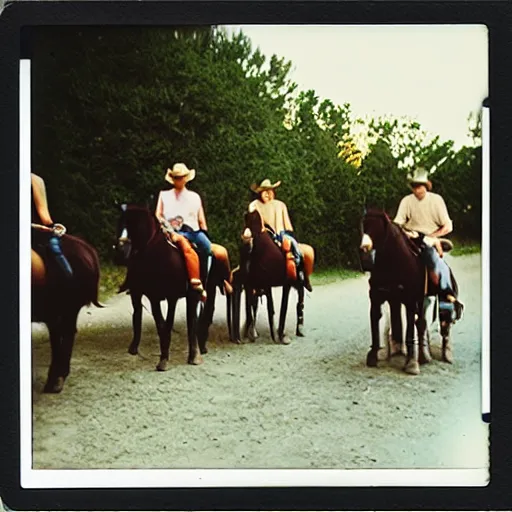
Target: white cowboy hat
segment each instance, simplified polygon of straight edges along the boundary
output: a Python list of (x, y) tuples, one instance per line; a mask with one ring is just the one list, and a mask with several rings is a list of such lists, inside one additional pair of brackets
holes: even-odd
[(278, 181), (275, 183), (273, 185), (269, 179), (265, 179), (258, 185), (257, 183), (253, 183), (250, 187), (250, 189), (254, 192), (259, 194), (261, 192), (265, 190), (268, 190), (277, 188), (281, 183), (281, 181)]
[(170, 167), (167, 171), (165, 176), (165, 180), (172, 184), (174, 184), (173, 178), (180, 177), (185, 177), (185, 181), (188, 182), (194, 179), (196, 173), (195, 169), (190, 169), (183, 163), (175, 163), (171, 171)]
[(421, 167), (416, 169), (413, 173), (408, 176), (408, 181), (410, 185), (417, 184), (422, 184), (426, 186), (427, 190), (432, 190), (432, 184), (429, 178), (429, 173), (423, 168)]

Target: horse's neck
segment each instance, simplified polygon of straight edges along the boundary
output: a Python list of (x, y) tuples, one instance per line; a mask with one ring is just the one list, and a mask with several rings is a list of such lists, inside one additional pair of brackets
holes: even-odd
[(147, 246), (156, 236), (158, 231), (156, 225), (152, 218), (148, 216), (147, 222), (143, 224), (139, 224), (135, 229), (134, 234), (132, 237), (132, 241), (133, 247), (137, 249), (141, 249)]

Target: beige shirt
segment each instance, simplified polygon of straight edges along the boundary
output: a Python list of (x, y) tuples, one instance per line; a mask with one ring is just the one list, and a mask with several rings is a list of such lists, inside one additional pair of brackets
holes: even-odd
[(264, 203), (258, 199), (255, 199), (249, 206), (249, 210), (256, 209), (262, 217), (264, 223), (269, 225), (277, 234), (284, 230), (293, 231), (293, 229), (286, 205), (284, 202), (274, 199), (266, 203)]
[(401, 225), (406, 229), (420, 232), (424, 234), (429, 235), (433, 233), (446, 224), (451, 222), (445, 202), (441, 196), (428, 191), (422, 200), (418, 200), (413, 193), (403, 198), (399, 206), (394, 222)]

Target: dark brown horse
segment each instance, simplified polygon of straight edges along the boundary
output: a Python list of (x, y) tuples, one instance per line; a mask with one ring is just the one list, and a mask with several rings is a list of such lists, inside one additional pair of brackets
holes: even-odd
[(272, 294), (272, 287), (283, 287), (278, 330), (279, 342), (286, 344), (290, 342), (289, 337), (285, 335), (285, 325), (290, 289), (294, 286), (298, 292), (296, 336), (303, 336), (304, 287), (298, 280), (293, 281), (289, 280), (286, 274), (286, 261), (283, 252), (275, 243), (265, 227), (258, 211), (246, 212), (244, 220), (245, 226), (251, 233), (251, 243), (242, 245), (240, 259), (241, 263), (240, 268), (234, 278), (233, 317), (233, 338), (236, 342), (240, 342), (240, 305), (242, 288), (246, 293), (246, 323), (244, 335), (249, 337), (253, 342), (258, 335), (255, 329), (258, 297), (263, 295), (267, 296), (267, 307), (271, 337), (275, 342), (274, 309)]
[(75, 337), (77, 330), (77, 317), (82, 307), (91, 303), (98, 307), (102, 307), (98, 302), (98, 289), (100, 273), (98, 255), (94, 248), (79, 238), (69, 235), (64, 235), (61, 239), (62, 250), (73, 270), (73, 275), (70, 279), (64, 275), (53, 258), (44, 254), (42, 255), (45, 266), (45, 275), (43, 283), (39, 285), (32, 284), (32, 322), (44, 322), (48, 328), (51, 346), (51, 362), (44, 391), (48, 393), (59, 393), (63, 388), (64, 382), (70, 372), (70, 364)]
[[(400, 304), (405, 304), (407, 321), (406, 330), (407, 357), (404, 371), (410, 374), (419, 374), (419, 364), (429, 362), (431, 357), (427, 340), (425, 336), (426, 326), (424, 307), (424, 300), (426, 293), (426, 269), (419, 256), (419, 250), (398, 225), (393, 224), (385, 212), (374, 210), (366, 212), (362, 222), (363, 239), (361, 245), (362, 250), (375, 250), (375, 260), (370, 279), (370, 310), (372, 345), (367, 357), (367, 366), (377, 366), (377, 356), (380, 344), (379, 321), (382, 315), (381, 308), (383, 303), (387, 301), (390, 303), (393, 338), (399, 345), (402, 341), (402, 332), (400, 310)], [(418, 340), (414, 339), (416, 325)]]
[[(141, 338), (142, 306), (142, 295), (148, 296), (160, 341), (160, 359), (156, 370), (165, 371), (168, 365), (172, 329), (174, 322), (176, 305), (179, 298), (185, 297), (187, 302), (186, 308), (188, 341), (189, 346), (188, 363), (196, 365), (202, 363), (201, 355), (207, 352), (206, 344), (208, 336), (208, 328), (212, 321), (216, 287), (222, 283), (224, 276), (220, 270), (216, 261), (212, 262), (207, 284), (208, 296), (204, 309), (198, 293), (188, 286), (188, 275), (183, 255), (178, 248), (169, 243), (153, 213), (146, 208), (130, 205), (122, 205), (118, 228), (117, 256), (116, 263), (128, 265), (127, 274), (123, 290), (129, 290), (133, 307), (133, 337), (128, 353), (137, 354)], [(166, 320), (162, 317), (161, 304), (162, 300), (167, 300), (168, 310)], [(227, 296), (229, 310), (231, 297)]]

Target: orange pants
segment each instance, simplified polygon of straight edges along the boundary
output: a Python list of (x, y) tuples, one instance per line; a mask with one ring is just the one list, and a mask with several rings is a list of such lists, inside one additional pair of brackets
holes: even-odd
[(302, 243), (298, 243), (299, 247), (302, 253), (304, 262), (304, 272), (307, 279), (313, 273), (314, 265), (314, 250), (312, 246)]
[[(201, 282), (200, 277), (200, 263), (198, 255), (187, 238), (182, 235), (173, 232), (172, 240), (181, 250), (185, 258), (185, 262), (191, 285), (196, 289), (200, 289)], [(224, 270), (223, 274), (225, 280), (230, 281), (230, 266), (228, 252), (223, 246), (212, 243), (211, 247), (213, 255), (223, 268)]]

